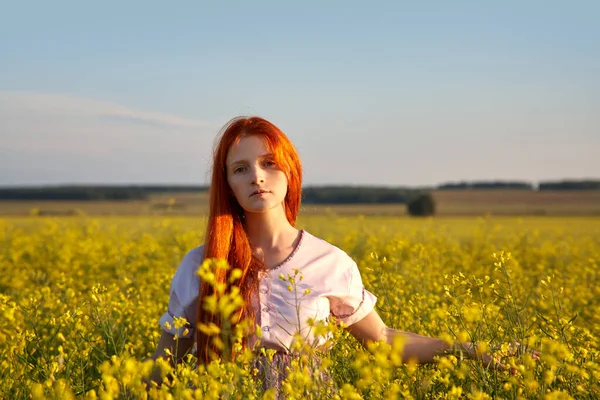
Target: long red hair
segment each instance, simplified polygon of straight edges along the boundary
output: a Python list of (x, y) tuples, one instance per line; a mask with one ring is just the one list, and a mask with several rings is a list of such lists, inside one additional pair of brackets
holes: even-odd
[[(267, 147), (274, 157), (276, 163), (287, 176), (288, 188), (284, 203), (286, 216), (291, 225), (295, 225), (301, 202), (302, 172), (301, 162), (295, 148), (289, 139), (280, 129), (270, 122), (260, 117), (236, 117), (228, 122), (219, 133), (213, 155), (212, 174), (209, 192), (210, 206), (205, 242), (204, 258), (226, 259), (230, 266), (242, 270), (242, 276), (237, 283), (245, 304), (239, 316), (239, 322), (248, 317), (254, 320), (255, 314), (251, 300), (257, 294), (259, 279), (259, 271), (264, 268), (263, 261), (255, 257), (244, 227), (243, 218), (243, 210), (233, 195), (228, 185), (226, 163), (228, 152), (232, 145), (244, 136), (255, 135), (262, 137)], [(214, 293), (212, 286), (205, 282), (201, 282), (198, 305), (198, 323), (214, 323), (221, 328), (221, 318), (203, 310), (204, 297)], [(198, 362), (207, 364), (211, 358), (211, 353), (217, 354), (221, 353), (211, 344), (211, 338), (197, 329), (197, 340)], [(229, 290), (229, 276), (230, 271), (219, 270), (215, 282), (226, 284)]]

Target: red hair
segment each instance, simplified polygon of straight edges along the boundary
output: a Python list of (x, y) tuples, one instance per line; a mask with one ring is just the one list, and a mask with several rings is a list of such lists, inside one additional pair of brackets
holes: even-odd
[[(212, 175), (209, 193), (210, 205), (204, 252), (204, 259), (213, 258), (226, 260), (231, 267), (229, 271), (219, 270), (215, 283), (222, 283), (230, 287), (229, 276), (232, 268), (239, 268), (243, 273), (238, 283), (245, 304), (239, 316), (239, 321), (249, 317), (253, 322), (255, 315), (251, 300), (257, 293), (259, 280), (258, 273), (264, 266), (263, 261), (255, 257), (244, 227), (243, 218), (243, 210), (238, 203), (229, 187), (227, 179), (226, 159), (231, 146), (244, 136), (255, 135), (263, 138), (268, 149), (274, 156), (274, 160), (287, 177), (288, 185), (284, 206), (287, 219), (291, 225), (295, 225), (301, 201), (302, 166), (297, 151), (286, 135), (272, 123), (260, 117), (236, 117), (228, 122), (219, 133), (213, 156)], [(198, 305), (198, 323), (208, 324), (212, 322), (221, 327), (221, 318), (203, 310), (204, 297), (214, 293), (212, 286), (205, 282), (201, 282)], [(212, 344), (209, 336), (197, 329), (197, 339), (198, 361), (204, 363), (210, 362), (211, 353), (220, 354)]]

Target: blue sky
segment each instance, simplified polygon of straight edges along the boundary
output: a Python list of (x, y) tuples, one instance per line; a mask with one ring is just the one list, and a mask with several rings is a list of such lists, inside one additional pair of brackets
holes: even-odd
[(79, 183), (130, 183), (207, 184), (210, 154), (217, 131), (229, 118), (241, 114), (257, 114), (271, 120), (286, 132), (298, 148), (304, 164), (305, 184), (433, 185), (447, 181), (503, 179), (535, 181), (552, 179), (600, 178), (600, 3), (595, 1), (504, 1), (495, 3), (470, 1), (376, 2), (333, 1), (329, 2), (138, 2), (25, 1), (2, 4), (0, 24), (0, 186)]

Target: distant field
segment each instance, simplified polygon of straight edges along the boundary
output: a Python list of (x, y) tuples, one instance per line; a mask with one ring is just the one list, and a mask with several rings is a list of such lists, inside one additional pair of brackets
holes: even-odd
[(546, 191), (538, 192), (514, 190), (449, 190), (447, 191), (436, 191), (434, 194), (440, 215), (477, 215), (489, 213), (496, 215), (513, 215), (517, 214), (530, 215), (600, 215), (600, 191)]
[(44, 216), (48, 215), (63, 216), (83, 214), (92, 215), (192, 215), (205, 214), (208, 209), (207, 193), (196, 194), (188, 193), (175, 193), (173, 194), (162, 194), (153, 196), (147, 201), (134, 200), (128, 201), (37, 201), (0, 201), (0, 215), (30, 215), (34, 213)]
[[(437, 215), (445, 216), (494, 215), (540, 215), (563, 216), (583, 216), (600, 215), (600, 191), (552, 191), (536, 192), (513, 190), (448, 190), (434, 192), (437, 210)], [(0, 201), (0, 215), (8, 216), (39, 215), (65, 216), (82, 214), (93, 215), (202, 215), (208, 212), (207, 193), (174, 193), (153, 196), (147, 201)], [(405, 204), (387, 204), (383, 205), (363, 204), (342, 205), (338, 204), (326, 205), (303, 204), (302, 213), (319, 215), (323, 214), (342, 215), (381, 215), (398, 216), (407, 214)]]

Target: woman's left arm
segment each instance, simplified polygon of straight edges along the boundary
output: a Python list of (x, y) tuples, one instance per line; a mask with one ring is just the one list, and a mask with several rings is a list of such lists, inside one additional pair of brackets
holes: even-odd
[(372, 310), (369, 314), (359, 321), (351, 325), (346, 329), (358, 340), (362, 343), (372, 342), (383, 340), (392, 345), (396, 336), (401, 336), (404, 343), (402, 359), (406, 361), (413, 360), (421, 364), (433, 362), (435, 356), (443, 354), (449, 351), (461, 351), (468, 357), (472, 359), (477, 358), (476, 350), (471, 342), (466, 343), (456, 342), (451, 345), (441, 339), (419, 335), (414, 333), (401, 331), (387, 327), (375, 310)]

